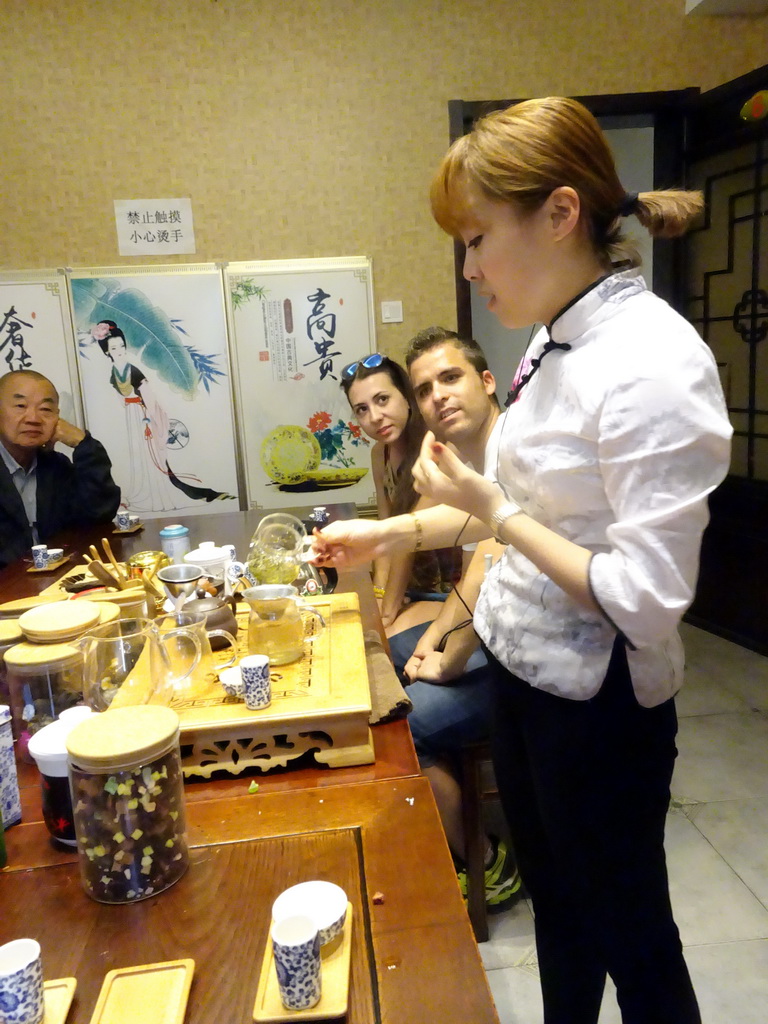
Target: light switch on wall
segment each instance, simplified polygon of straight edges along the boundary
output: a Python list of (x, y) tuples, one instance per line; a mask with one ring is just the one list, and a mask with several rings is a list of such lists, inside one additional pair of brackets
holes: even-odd
[(382, 323), (398, 323), (403, 321), (403, 310), (401, 301), (381, 301), (381, 317)]

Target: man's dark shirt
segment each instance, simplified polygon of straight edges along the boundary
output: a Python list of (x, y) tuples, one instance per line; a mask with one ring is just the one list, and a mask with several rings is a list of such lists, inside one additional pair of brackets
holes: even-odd
[[(111, 463), (104, 447), (87, 433), (85, 438), (73, 449), (72, 462), (62, 453), (37, 450), (37, 530), (41, 543), (47, 543), (57, 532), (70, 527), (108, 522), (116, 514), (120, 501), (120, 490), (111, 477)], [(0, 569), (28, 552), (33, 542), (31, 528), (26, 515), (22, 499), (2, 459), (0, 459)]]

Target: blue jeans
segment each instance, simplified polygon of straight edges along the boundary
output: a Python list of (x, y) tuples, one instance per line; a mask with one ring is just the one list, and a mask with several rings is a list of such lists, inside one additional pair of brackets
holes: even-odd
[(418, 642), (431, 623), (424, 623), (403, 631), (389, 638), (392, 659), (399, 677), (407, 686), (407, 693), (414, 706), (408, 718), (421, 769), (432, 766), (438, 759), (456, 756), (464, 744), (487, 739), (490, 732), (491, 681), (492, 677), (485, 654), (479, 649), (469, 658), (464, 675), (447, 686), (421, 681), (409, 683), (403, 674), (403, 669)]

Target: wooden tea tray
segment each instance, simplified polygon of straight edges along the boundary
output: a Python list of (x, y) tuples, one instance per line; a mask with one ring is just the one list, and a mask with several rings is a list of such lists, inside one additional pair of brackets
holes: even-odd
[[(276, 667), (271, 670), (272, 702), (265, 710), (249, 711), (241, 700), (226, 696), (213, 671), (196, 688), (171, 704), (180, 715), (182, 763), (185, 776), (209, 776), (218, 769), (237, 775), (249, 766), (265, 770), (284, 765), (311, 750), (315, 762), (333, 767), (372, 763), (375, 757), (368, 719), (372, 709), (358, 597), (354, 593), (319, 595), (310, 602), (326, 619), (327, 628), (314, 642), (306, 644), (304, 658), (292, 664)], [(248, 605), (244, 602), (238, 603), (238, 660), (247, 654)], [(213, 654), (214, 662), (223, 665), (231, 655), (229, 647)]]

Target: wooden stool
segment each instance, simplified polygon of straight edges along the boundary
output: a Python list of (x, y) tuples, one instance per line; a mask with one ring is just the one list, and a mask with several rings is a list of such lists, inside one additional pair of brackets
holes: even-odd
[[(487, 941), (489, 936), (485, 895), (484, 865), (486, 832), (483, 819), (482, 807), (484, 802), (499, 796), (492, 770), (490, 746), (487, 742), (464, 745), (461, 752), (462, 792), (462, 816), (465, 839), (466, 873), (467, 877), (467, 906), (470, 919), (477, 943)], [(484, 774), (488, 780), (486, 785)]]

